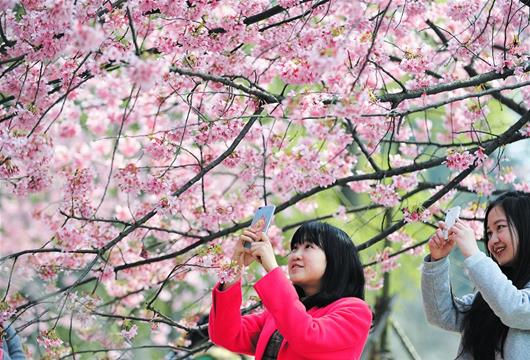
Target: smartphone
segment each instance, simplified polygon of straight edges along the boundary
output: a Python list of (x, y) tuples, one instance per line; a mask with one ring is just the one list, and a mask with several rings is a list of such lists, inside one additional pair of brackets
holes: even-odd
[[(250, 226), (254, 231), (266, 233), (272, 221), (275, 209), (275, 205), (269, 205), (267, 206), (259, 207), (256, 212)], [(250, 242), (245, 242), (244, 245), (245, 248), (250, 248), (251, 246)]]
[(445, 223), (446, 227), (443, 232), (446, 240), (448, 239), (448, 230), (454, 225), (456, 221), (459, 217), (461, 211), (461, 207), (460, 206), (456, 206), (451, 208), (447, 211), (445, 219)]

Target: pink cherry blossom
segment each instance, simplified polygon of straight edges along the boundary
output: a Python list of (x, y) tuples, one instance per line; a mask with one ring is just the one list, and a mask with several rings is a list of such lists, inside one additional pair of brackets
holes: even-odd
[(475, 157), (467, 151), (461, 152), (454, 152), (448, 155), (445, 162), (444, 162), (449, 169), (457, 171), (462, 171), (466, 169), (472, 165), (475, 159)]
[[(141, 333), (143, 343), (186, 345), (182, 333), (158, 321), (161, 315), (144, 306), (152, 300), (155, 310), (193, 329), (212, 303), (206, 295), (218, 278), (233, 276), (230, 259), (241, 230), (263, 203), (276, 205), (279, 210), (268, 233), (276, 255), (286, 255), (293, 223), (323, 217), (346, 230), (358, 244), (370, 244), (360, 255), (366, 260), (380, 249), (381, 242), (365, 242), (373, 238), (389, 239), (391, 245), (374, 258), (375, 264), (365, 268), (367, 290), (383, 287), (383, 273), (414, 259), (391, 255), (419, 242), (431, 223), (455, 202), (461, 205), (463, 217), (482, 219), (488, 195), (510, 187), (529, 192), (523, 169), (509, 169), (520, 161), (515, 147), (530, 135), (530, 128), (513, 109), (513, 103), (530, 104), (526, 72), (529, 49), (528, 7), (505, 1), (332, 1), (142, 0), (125, 2), (2, 0), (2, 49), (0, 56), (0, 225), (2, 241), (0, 285), (10, 308), (28, 309), (11, 317), (27, 338), (28, 347), (36, 354), (38, 336), (44, 358), (60, 358), (88, 343), (101, 350), (119, 349), (135, 340), (146, 322), (157, 330)], [(249, 286), (262, 277), (258, 263), (246, 270), (242, 281)], [(118, 317), (134, 314), (136, 329)], [(426, 247), (417, 246), (406, 254), (419, 257)], [(104, 301), (89, 300), (84, 290), (100, 295)], [(470, 223), (477, 235), (483, 230), (480, 220)], [(121, 351), (106, 351), (110, 359), (124, 356)], [(387, 224), (395, 232), (378, 237)], [(257, 302), (245, 293), (242, 305)], [(456, 184), (458, 173), (474, 169)], [(36, 297), (21, 297), (31, 288)], [(139, 350), (126, 348), (133, 358)], [(442, 189), (446, 194), (432, 203)]]
[(15, 309), (10, 306), (7, 302), (3, 301), (1, 302), (0, 303), (0, 323), (3, 323), (7, 321), (16, 313)]
[(469, 176), (463, 180), (462, 185), (467, 187), (470, 190), (478, 193), (478, 194), (487, 196), (492, 194), (495, 189), (495, 186), (489, 179), (482, 175), (478, 174), (474, 174)]
[(517, 178), (517, 176), (512, 169), (507, 169), (501, 176), (500, 174), (500, 179), (503, 183), (507, 184), (511, 184), (515, 182)]
[(397, 257), (395, 256), (391, 257), (391, 251), (389, 248), (385, 248), (382, 252), (379, 252), (376, 256), (376, 260), (379, 264), (381, 266), (381, 270), (383, 273), (392, 271), (400, 266), (398, 262), (397, 261)]
[(97, 27), (92, 27), (79, 23), (74, 26), (74, 39), (73, 44), (79, 51), (84, 52), (95, 51), (101, 46), (104, 39), (104, 35), (102, 31)]
[(44, 331), (40, 333), (40, 334), (37, 338), (38, 343), (44, 347), (46, 349), (50, 349), (57, 348), (61, 346), (62, 346), (63, 342), (58, 336), (55, 331), (56, 330), (47, 330), (49, 331)]
[(288, 83), (297, 84), (302, 84), (309, 83), (314, 81), (316, 75), (311, 69), (311, 68), (305, 59), (294, 59), (286, 62), (283, 66), (281, 70), (281, 75), (283, 80)]
[(121, 336), (125, 339), (129, 341), (130, 341), (136, 337), (138, 329), (137, 325), (135, 324), (131, 326), (130, 329), (126, 330), (125, 329), (120, 331)]
[(405, 208), (401, 211), (403, 211), (403, 217), (405, 221), (405, 222), (410, 223), (421, 222), (425, 222), (429, 220), (431, 216), (431, 212), (427, 209), (422, 210), (420, 209), (410, 210), (409, 208)]
[(378, 276), (377, 272), (375, 271), (373, 267), (365, 267), (364, 269), (364, 273), (366, 281), (366, 286), (367, 290), (371, 291), (375, 291), (380, 290), (383, 286), (383, 278), (382, 276)]
[(152, 61), (146, 61), (133, 57), (130, 62), (130, 65), (128, 69), (128, 74), (132, 82), (137, 86), (145, 90), (151, 89), (156, 83), (157, 79), (160, 75), (161, 70), (159, 65), (160, 64)]
[(138, 174), (139, 170), (134, 164), (130, 163), (124, 168), (119, 170), (115, 176), (116, 179), (121, 190), (128, 193), (135, 192), (139, 191), (140, 180), (139, 182)]
[(374, 203), (382, 205), (386, 207), (393, 207), (398, 205), (400, 198), (398, 193), (394, 189), (393, 185), (389, 185), (377, 184), (373, 189), (370, 194), (371, 199)]

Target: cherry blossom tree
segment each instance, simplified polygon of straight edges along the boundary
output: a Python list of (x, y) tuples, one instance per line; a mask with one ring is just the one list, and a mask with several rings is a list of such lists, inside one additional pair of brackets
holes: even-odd
[[(240, 230), (249, 225), (254, 209), (264, 204), (276, 204), (276, 222), (268, 233), (281, 256), (293, 229), (302, 221), (315, 219), (335, 221), (349, 232), (362, 252), (370, 290), (381, 287), (381, 274), (397, 267), (407, 253), (418, 256), (436, 223), (453, 202), (467, 206), (463, 213), (480, 235), (485, 200), (494, 193), (507, 188), (530, 191), (520, 172), (507, 166), (506, 151), (529, 138), (529, 1), (501, 0), (432, 1), (404, 0), (262, 0), (248, 1), (226, 0), (106, 0), (0, 0), (0, 322), (12, 323), (29, 344), (28, 353), (48, 358), (118, 357), (140, 351), (175, 351), (182, 358), (210, 347), (209, 341), (190, 341), (208, 327), (198, 320), (209, 309), (209, 292), (219, 275), (230, 271), (229, 253)], [(251, 296), (245, 301), (250, 312), (260, 304)], [(256, 266), (247, 275), (251, 281), (259, 271)]]

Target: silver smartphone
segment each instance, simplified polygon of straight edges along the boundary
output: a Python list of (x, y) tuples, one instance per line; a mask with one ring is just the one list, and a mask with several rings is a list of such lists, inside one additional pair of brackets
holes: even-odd
[(445, 221), (445, 226), (446, 226), (443, 232), (446, 240), (448, 239), (448, 230), (454, 225), (456, 221), (459, 217), (460, 216), (461, 208), (460, 206), (456, 206), (449, 209), (446, 214)]

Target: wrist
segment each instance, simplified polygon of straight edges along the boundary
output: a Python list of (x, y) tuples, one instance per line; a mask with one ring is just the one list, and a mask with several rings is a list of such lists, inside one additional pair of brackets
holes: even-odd
[(441, 255), (439, 256), (433, 255), (431, 252), (430, 257), (430, 261), (438, 261), (443, 259), (448, 256), (446, 255)]
[(470, 257), (474, 255), (480, 251), (478, 248), (478, 247), (470, 249), (464, 253), (463, 251), (463, 254), (465, 258), (466, 258)]
[(220, 282), (218, 290), (223, 291), (227, 290), (240, 281), (241, 277), (240, 276), (237, 278), (235, 278), (229, 281), (221, 282)]
[(265, 267), (264, 265), (264, 267), (267, 273), (268, 273), (279, 267), (280, 266), (276, 263), (272, 263), (274, 264), (271, 264)]

